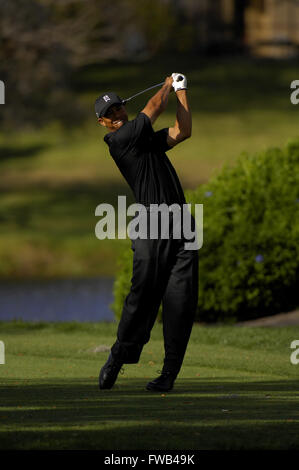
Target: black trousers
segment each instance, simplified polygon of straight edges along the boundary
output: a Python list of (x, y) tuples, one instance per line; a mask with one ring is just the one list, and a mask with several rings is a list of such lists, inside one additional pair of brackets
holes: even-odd
[[(198, 250), (186, 250), (184, 244), (187, 240), (183, 236), (179, 239), (173, 238), (173, 216), (170, 212), (169, 223), (170, 239), (163, 239), (159, 231), (159, 239), (140, 239), (132, 240), (133, 260), (133, 272), (130, 291), (125, 300), (122, 313), (117, 332), (117, 340), (111, 350), (113, 356), (119, 359), (124, 363), (137, 363), (144, 345), (149, 341), (151, 330), (155, 322), (159, 308), (162, 301), (162, 315), (165, 356), (163, 370), (170, 370), (177, 374), (181, 367), (191, 332), (197, 305), (198, 293)], [(196, 223), (192, 217), (194, 227)]]

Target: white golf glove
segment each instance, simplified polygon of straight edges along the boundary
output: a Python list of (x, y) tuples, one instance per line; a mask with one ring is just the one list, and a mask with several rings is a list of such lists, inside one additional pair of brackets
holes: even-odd
[(179, 73), (172, 73), (173, 80), (172, 87), (173, 87), (175, 92), (179, 91), (180, 90), (187, 89), (187, 79), (183, 74)]

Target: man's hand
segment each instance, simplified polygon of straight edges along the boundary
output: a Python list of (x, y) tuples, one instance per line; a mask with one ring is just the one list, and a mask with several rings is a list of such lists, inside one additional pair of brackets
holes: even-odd
[(173, 77), (171, 76), (168, 77), (168, 75), (166, 78), (163, 86), (165, 86), (170, 89), (171, 92), (173, 89)]
[(179, 91), (180, 90), (186, 90), (187, 88), (187, 80), (186, 76), (180, 73), (174, 73), (172, 74), (173, 80), (172, 87), (173, 87), (175, 92)]

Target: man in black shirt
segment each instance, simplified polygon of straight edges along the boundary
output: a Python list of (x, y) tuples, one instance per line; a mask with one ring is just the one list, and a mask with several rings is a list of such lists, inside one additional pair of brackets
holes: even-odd
[[(197, 304), (198, 286), (198, 250), (186, 250), (184, 234), (179, 240), (173, 236), (174, 224), (171, 205), (175, 204), (181, 207), (186, 203), (183, 191), (177, 175), (165, 152), (191, 136), (192, 119), (187, 97), (187, 79), (181, 74), (173, 74), (167, 77), (162, 87), (148, 102), (143, 110), (133, 120), (129, 121), (123, 102), (114, 92), (107, 93), (96, 99), (95, 108), (99, 123), (109, 131), (104, 138), (113, 159), (134, 193), (136, 201), (148, 209), (147, 216), (149, 222), (152, 204), (167, 204), (168, 210), (170, 238), (166, 239), (159, 234), (158, 238), (137, 238), (132, 240), (133, 260), (133, 273), (130, 292), (126, 298), (118, 328), (117, 339), (111, 350), (108, 360), (100, 371), (99, 382), (100, 389), (110, 389), (114, 384), (123, 363), (137, 363), (144, 345), (148, 342), (161, 302), (163, 309), (163, 330), (165, 354), (164, 363), (161, 375), (156, 379), (148, 383), (146, 389), (156, 391), (170, 391), (181, 367), (191, 331)], [(152, 126), (160, 114), (166, 109), (169, 94), (173, 88), (176, 93), (177, 101), (176, 121), (173, 127), (165, 128), (155, 132)]]

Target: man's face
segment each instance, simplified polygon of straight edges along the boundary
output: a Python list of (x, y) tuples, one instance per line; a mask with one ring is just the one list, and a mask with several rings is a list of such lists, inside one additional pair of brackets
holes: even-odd
[(117, 105), (113, 105), (109, 108), (104, 116), (98, 119), (98, 121), (101, 125), (105, 127), (111, 132), (113, 132), (119, 129), (124, 123), (128, 121), (128, 116), (125, 108), (124, 105), (120, 104), (115, 104)]

